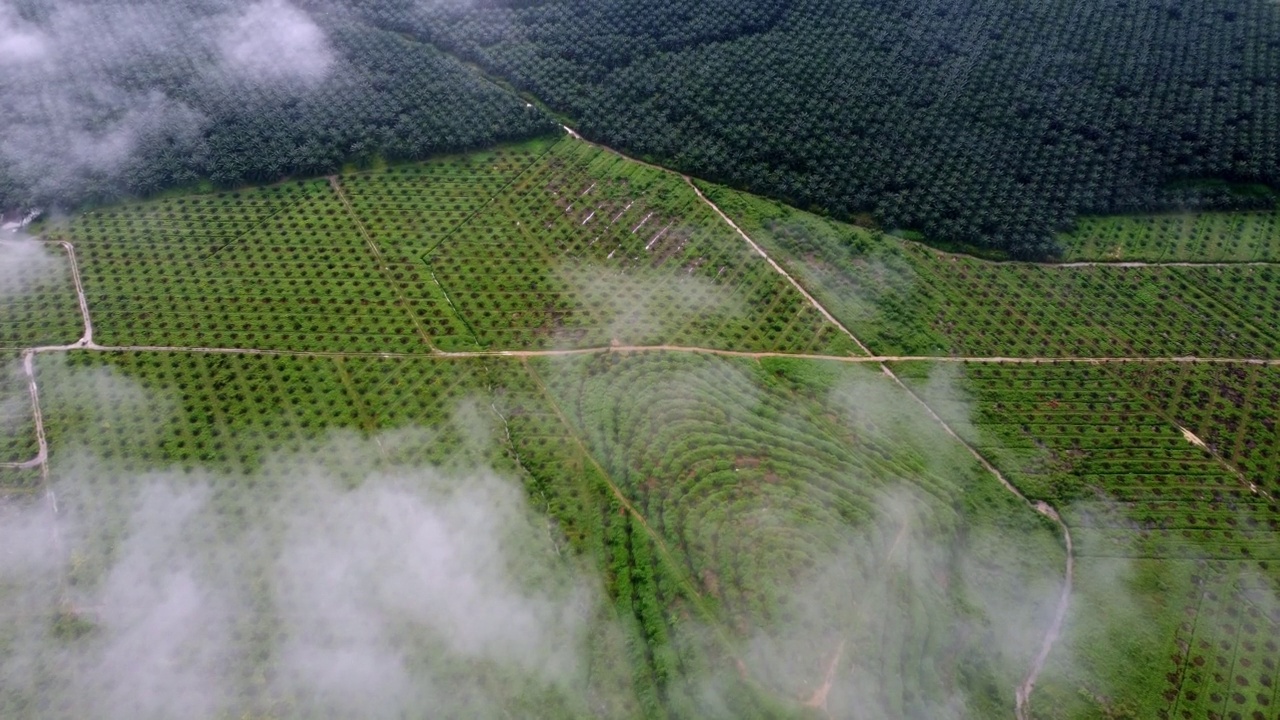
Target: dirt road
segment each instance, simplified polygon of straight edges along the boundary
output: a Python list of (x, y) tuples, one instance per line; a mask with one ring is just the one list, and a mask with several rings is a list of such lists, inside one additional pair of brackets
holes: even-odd
[[(1030, 696), (1061, 631), (1070, 603), (1074, 572), (1074, 549), (1069, 529), (1052, 506), (1029, 500), (975, 447), (961, 437), (928, 403), (902, 381), (889, 364), (912, 361), (999, 364), (1079, 363), (1084, 364), (1169, 363), (1225, 363), (1280, 366), (1280, 358), (1122, 357), (1020, 357), (892, 356), (876, 355), (742, 229), (700, 191), (688, 176), (681, 176), (700, 200), (709, 207), (828, 321), (854, 342), (863, 355), (831, 355), (741, 351), (691, 346), (662, 345), (642, 346), (618, 345), (573, 349), (448, 352), (436, 348), (397, 287), (397, 294), (418, 331), (431, 349), (424, 353), (290, 351), (252, 348), (149, 346), (104, 346), (95, 342), (91, 316), (73, 244), (61, 242), (68, 255), (84, 326), (82, 337), (73, 344), (27, 348), (22, 355), (29, 386), (40, 452), (35, 459), (5, 467), (40, 467), (51, 510), (56, 516), (56, 501), (48, 487), (48, 453), (34, 368), (36, 354), (82, 350), (106, 352), (122, 351), (262, 355), (333, 358), (367, 357), (440, 360), (496, 357), (525, 359), (613, 353), (674, 352), (752, 359), (791, 358), (877, 365), (886, 377), (909, 395), (948, 435), (961, 444), (1002, 487), (1058, 526), (1064, 538), (1066, 560), (1063, 587), (1052, 621), (1045, 627), (1041, 648), (1022, 682), (1015, 689), (1015, 716), (1020, 720), (1027, 718)], [(381, 271), (389, 277), (390, 271), (380, 250), (357, 217), (337, 178), (331, 177), (329, 182), (368, 245)], [(616, 485), (608, 484), (624, 509), (635, 517), (639, 526), (654, 540), (661, 557), (674, 567), (679, 567), (661, 539)], [(1237, 265), (1226, 263), (1062, 263), (1051, 267), (1113, 266), (1117, 267)], [(835, 679), (831, 673), (813, 699), (822, 707)], [(700, 598), (695, 586), (684, 577), (696, 603)], [(565, 131), (577, 140), (582, 137), (566, 126)]]

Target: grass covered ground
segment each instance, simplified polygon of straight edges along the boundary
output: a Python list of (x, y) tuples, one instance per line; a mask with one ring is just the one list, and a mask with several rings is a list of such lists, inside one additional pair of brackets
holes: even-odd
[[(1100, 266), (1080, 267), (996, 262), (938, 252), (924, 245), (826, 219), (759, 198), (712, 185), (703, 185), (705, 191), (757, 241), (789, 259), (785, 263), (875, 353), (890, 355), (933, 355), (1055, 357), (1193, 356), (1206, 357), (1275, 357), (1280, 351), (1280, 266), (1210, 267), (1144, 267)], [(1280, 245), (1272, 234), (1267, 242)]]
[[(1250, 363), (942, 363), (927, 357), (1277, 357), (1279, 278), (1274, 267), (1073, 267), (999, 263), (955, 255), (706, 184), (705, 193), (876, 354), (923, 356), (889, 364), (927, 408), (891, 379), (849, 339), (694, 193), (684, 179), (571, 138), (549, 138), (489, 151), (231, 192), (175, 196), (101, 209), (38, 228), (48, 239), (75, 243), (98, 347), (34, 355), (50, 464), (0, 468), (0, 546), (13, 549), (0, 569), (0, 716), (81, 717), (104, 709), (125, 717), (377, 717), (438, 711), (456, 717), (795, 717), (946, 718), (1007, 716), (1054, 618), (1067, 554), (1058, 526), (1003, 486), (934, 416), (982, 453), (1027, 499), (1055, 507), (1074, 538), (1075, 577), (1068, 617), (1030, 700), (1031, 717), (1266, 717), (1277, 708), (1274, 638), (1280, 636), (1277, 368)], [(39, 451), (19, 348), (76, 342), (83, 328), (65, 250), (52, 242), (0, 248), (32, 254), (7, 274), (1, 322), (11, 372), (0, 386), (6, 464), (30, 461)], [(1081, 226), (1098, 238), (1135, 229), (1126, 259), (1168, 243), (1180, 258), (1266, 256), (1278, 244), (1263, 215), (1201, 216), (1185, 221), (1133, 218)], [(634, 345), (722, 349), (741, 356), (624, 347)], [(149, 695), (130, 683), (143, 676), (169, 689)], [(539, 351), (612, 347), (577, 356)]]
[(1059, 244), (1064, 248), (1063, 261), (1223, 262), (1227, 263), (1280, 261), (1280, 248), (1274, 240), (1280, 232), (1280, 211), (1178, 213), (1131, 216), (1090, 217), (1080, 219), (1072, 232), (1058, 235)]
[(75, 242), (101, 343), (120, 346), (237, 347), (303, 351), (424, 353), (433, 350), (572, 348), (625, 344), (696, 344), (729, 349), (849, 353), (857, 348), (702, 203), (678, 175), (642, 166), (569, 137), (429, 162), (212, 195), (182, 196), (101, 209), (44, 229), (49, 238)]

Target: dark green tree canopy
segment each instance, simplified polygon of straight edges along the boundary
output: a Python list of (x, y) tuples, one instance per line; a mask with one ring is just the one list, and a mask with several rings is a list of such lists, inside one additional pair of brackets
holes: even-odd
[[(210, 178), (223, 184), (326, 171), (373, 154), (408, 158), (552, 131), (551, 119), (458, 60), (474, 63), (572, 117), (587, 137), (710, 179), (846, 218), (869, 214), (884, 227), (917, 229), (938, 240), (988, 246), (1029, 258), (1053, 253), (1053, 233), (1081, 214), (1181, 208), (1240, 208), (1275, 202), (1255, 185), (1280, 186), (1280, 6), (1272, 0), (674, 0), (479, 0), (469, 3), (404, 0), (189, 0), (161, 3), (150, 0), (21, 0), (0, 14), (0, 26), (9, 36), (0, 85), (7, 120), (0, 129), (0, 206), (98, 199)], [(285, 8), (315, 24), (330, 57), (321, 79), (264, 82), (226, 72), (226, 54), (254, 56), (254, 28), (274, 22), (261, 8)], [(82, 43), (47, 62), (24, 65), (23, 53), (72, 45), (70, 37)], [(286, 46), (266, 63), (299, 60)]]
[(555, 131), (550, 118), (433, 46), (363, 23), (338, 3), (307, 3), (276, 0), (21, 0), (0, 8), (0, 30), (7, 40), (0, 53), (0, 209), (37, 205), (73, 206), (210, 179), (221, 185), (274, 180), (287, 175), (325, 173), (375, 155), (404, 160)]
[(1269, 194), (1236, 193), (1203, 180), (1280, 185), (1280, 6), (1269, 0), (1035, 0), (618, 0), (550, 0), (539, 3), (505, 3), (459, 10), (442, 4), (416, 11), (369, 1), (365, 10), (380, 23), (414, 33), (502, 75), (576, 118), (587, 136), (705, 177), (845, 217), (869, 211), (885, 226), (917, 228), (940, 240), (996, 246), (1025, 257), (1052, 252), (1051, 233), (1081, 214), (1185, 207), (1232, 207), (1270, 201)]

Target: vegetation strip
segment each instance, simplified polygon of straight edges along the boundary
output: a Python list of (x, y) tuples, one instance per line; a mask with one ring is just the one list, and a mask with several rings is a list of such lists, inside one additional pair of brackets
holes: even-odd
[(725, 635), (722, 627), (716, 622), (714, 613), (707, 607), (705, 599), (684, 571), (684, 566), (676, 561), (662, 536), (650, 526), (646, 518), (632, 503), (613, 480), (608, 472), (589, 450), (577, 434), (541, 378), (533, 368), (526, 366), (536, 385), (566, 429), (570, 430), (573, 440), (585, 458), (600, 474), (617, 500), (627, 512), (634, 517), (658, 549), (664, 561), (672, 571), (677, 574), (690, 599), (698, 606), (701, 616), (715, 627), (717, 636), (726, 649), (733, 647)]

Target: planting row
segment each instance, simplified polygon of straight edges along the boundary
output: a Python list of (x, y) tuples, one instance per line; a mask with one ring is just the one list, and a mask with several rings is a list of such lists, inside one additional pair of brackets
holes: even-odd
[(1275, 716), (1280, 688), (1280, 583), (1257, 575), (1239, 564), (1221, 561), (1200, 561), (1192, 578), (1192, 586), (1180, 599), (1184, 616), (1176, 635), (1176, 651), (1171, 657), (1171, 670), (1167, 673), (1168, 689), (1162, 694), (1168, 705), (1158, 711), (1158, 718), (1267, 718)]
[(984, 261), (967, 256), (942, 254), (923, 245), (819, 218), (772, 202), (708, 185), (705, 190), (759, 242), (771, 248), (873, 351), (888, 354), (950, 354), (984, 356), (1130, 356), (1273, 357), (1280, 353), (1280, 269), (1267, 266), (1209, 267), (1066, 267)]
[(1081, 218), (1071, 233), (1059, 235), (1059, 242), (1065, 250), (1063, 260), (1070, 261), (1230, 262), (1280, 261), (1280, 211), (1264, 212), (1216, 212)]
[(0, 348), (17, 349), (43, 345), (69, 344), (81, 337), (83, 326), (67, 255), (56, 245), (23, 239), (0, 242), (0, 263), (4, 264), (0, 277)]
[[(966, 694), (981, 686), (955, 684), (956, 657), (967, 654), (970, 669), (998, 688), (1013, 680), (1033, 650), (1031, 643), (983, 647), (970, 644), (994, 631), (994, 617), (984, 614), (1006, 593), (1021, 593), (1025, 601), (1002, 619), (1007, 622), (1032, 622), (1049, 614), (1061, 560), (1053, 532), (976, 467), (969, 456), (880, 374), (862, 369), (787, 360), (731, 362), (698, 355), (612, 355), (539, 363), (553, 393), (602, 465), (674, 556), (708, 612), (722, 621), (735, 638), (751, 639), (739, 659), (739, 671), (781, 696), (808, 698), (832, 662), (852, 663), (880, 693), (870, 700), (849, 683), (836, 683), (827, 699), (833, 715), (870, 703), (887, 716), (916, 716), (939, 694), (959, 693), (991, 715), (1006, 707), (1008, 698)], [(668, 662), (671, 676), (699, 663), (678, 644), (685, 615), (696, 612), (676, 602), (649, 631), (654, 654)], [(975, 614), (960, 623), (954, 603), (970, 602)], [(787, 657), (787, 672), (773, 673), (777, 657)], [(971, 552), (985, 560), (979, 565), (960, 560)], [(661, 594), (642, 603), (673, 604)], [(974, 629), (975, 635), (956, 634), (960, 624)], [(677, 642), (678, 653), (664, 650), (664, 642)], [(968, 594), (978, 584), (990, 594)]]
[(431, 247), (442, 241), (540, 159), (555, 141), (543, 140), (462, 156), (449, 165), (436, 162), (393, 167), (378, 171), (342, 176), (342, 185), (351, 202), (356, 215), (382, 249), (389, 254), (420, 254), (423, 247)]
[[(475, 346), (493, 348), (596, 346), (610, 344), (685, 344), (751, 350), (848, 352), (852, 346), (830, 324), (691, 193), (678, 176), (645, 167), (578, 141), (566, 139), (550, 146), (493, 198), (469, 204), (411, 194), (384, 211), (357, 208), (357, 212), (386, 251), (396, 277), (420, 274), (423, 261), (473, 334)], [(413, 299), (423, 290), (401, 283), (403, 292)]]

